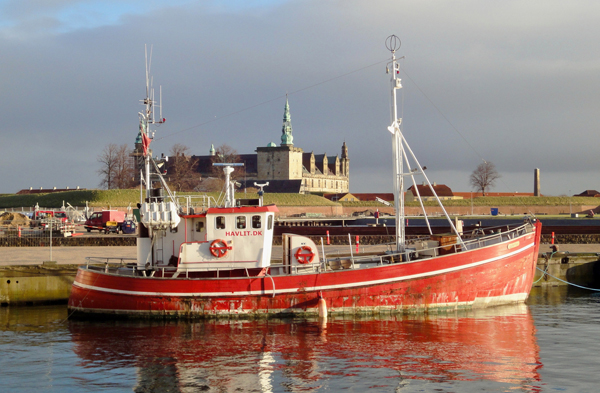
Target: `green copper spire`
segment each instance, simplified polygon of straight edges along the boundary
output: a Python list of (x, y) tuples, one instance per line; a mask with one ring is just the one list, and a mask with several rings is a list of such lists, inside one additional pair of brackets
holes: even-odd
[(282, 133), (281, 139), (282, 145), (293, 145), (292, 127), (291, 123), (291, 119), (289, 109), (289, 105), (287, 95), (286, 96), (286, 102), (284, 112), (283, 122)]
[(142, 144), (142, 138), (141, 131), (140, 131), (137, 136), (135, 142), (135, 144)]

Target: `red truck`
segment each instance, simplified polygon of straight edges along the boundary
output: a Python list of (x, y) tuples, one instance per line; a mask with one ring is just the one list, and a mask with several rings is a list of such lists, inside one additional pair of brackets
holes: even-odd
[(66, 213), (63, 211), (41, 210), (35, 210), (32, 216), (32, 220), (46, 220), (52, 218), (57, 221), (63, 222), (68, 222), (68, 218)]
[(103, 210), (105, 211), (95, 212), (86, 220), (84, 227), (89, 233), (93, 230), (98, 230), (99, 232), (110, 233), (110, 232), (117, 233), (122, 232), (122, 226), (125, 220), (125, 212), (114, 210)]

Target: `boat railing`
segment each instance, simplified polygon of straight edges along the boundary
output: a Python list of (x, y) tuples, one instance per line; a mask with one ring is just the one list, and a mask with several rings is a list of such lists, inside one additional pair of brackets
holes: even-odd
[(103, 270), (107, 272), (123, 267), (134, 267), (130, 265), (134, 262), (137, 267), (137, 258), (99, 257), (86, 257), (86, 268), (90, 270)]
[(199, 195), (175, 195), (175, 199), (177, 203), (180, 208), (180, 210), (184, 210), (187, 214), (191, 214), (198, 213), (198, 210), (208, 209), (206, 208), (214, 207), (218, 205), (216, 200), (214, 197), (204, 194)]
[(462, 244), (458, 242), (453, 244), (440, 245), (422, 249), (417, 249), (413, 247), (407, 247), (404, 252), (391, 252), (381, 255), (374, 255), (338, 257), (326, 260), (324, 266), (326, 270), (352, 269), (375, 265), (379, 266), (387, 264), (398, 263), (406, 263), (417, 260), (422, 260), (432, 258), (441, 255), (459, 253), (463, 251), (476, 249), (515, 239), (531, 232), (533, 228), (528, 222), (515, 227), (507, 226), (507, 225), (489, 228), (483, 230), (475, 237), (468, 239), (463, 238)]
[(137, 259), (135, 258), (98, 257), (86, 257), (86, 269), (93, 270), (102, 271), (106, 273), (110, 273), (128, 275), (136, 275), (139, 271), (143, 277), (154, 277), (157, 272), (161, 272), (163, 278), (165, 277), (165, 273), (171, 271), (176, 271), (178, 267), (167, 265), (159, 265), (152, 268), (139, 268), (137, 264)]

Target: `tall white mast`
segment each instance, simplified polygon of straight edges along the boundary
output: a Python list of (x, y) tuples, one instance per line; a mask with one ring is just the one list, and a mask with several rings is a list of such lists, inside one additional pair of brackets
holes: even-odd
[[(398, 252), (403, 252), (405, 248), (405, 231), (404, 208), (404, 185), (403, 172), (404, 150), (402, 145), (403, 141), (401, 129), (401, 125), (402, 119), (398, 117), (396, 91), (402, 87), (399, 76), (399, 65), (395, 56), (395, 52), (401, 47), (401, 41), (397, 36), (391, 35), (386, 40), (386, 48), (392, 52), (391, 71), (391, 111), (392, 121), (391, 126), (387, 128), (392, 134), (393, 159), (394, 177), (394, 199), (396, 214), (396, 231), (395, 235), (396, 247)], [(390, 72), (389, 63), (386, 71)]]
[[(398, 117), (396, 91), (402, 88), (401, 81), (399, 77), (400, 67), (395, 56), (395, 52), (401, 47), (401, 41), (397, 36), (391, 35), (386, 40), (386, 48), (391, 51), (392, 55), (391, 61), (388, 65), (387, 71), (392, 73), (391, 81), (391, 106), (392, 124), (388, 129), (392, 134), (393, 157), (394, 171), (394, 199), (396, 211), (396, 247), (398, 252), (404, 252), (406, 243), (405, 234), (406, 227), (404, 205), (404, 176), (409, 176), (413, 181), (413, 185), (425, 217), (427, 219), (426, 213), (414, 179), (414, 174), (418, 173), (424, 177), (427, 184), (449, 223), (453, 231), (458, 237), (458, 242), (464, 246), (463, 241), (458, 231), (436, 193), (434, 188), (402, 133), (401, 127), (402, 119)], [(416, 165), (415, 169), (411, 169), (409, 158), (413, 160)], [(403, 164), (406, 163), (407, 172), (403, 173)]]

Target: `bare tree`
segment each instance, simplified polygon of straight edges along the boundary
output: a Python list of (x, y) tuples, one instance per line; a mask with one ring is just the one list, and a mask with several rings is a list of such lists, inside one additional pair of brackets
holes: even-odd
[(97, 160), (101, 165), (100, 169), (97, 171), (100, 176), (100, 181), (99, 186), (108, 189), (114, 188), (114, 181), (117, 164), (117, 154), (118, 146), (111, 143), (105, 147), (101, 154), (98, 156)]
[(168, 170), (168, 181), (171, 188), (176, 191), (192, 191), (198, 184), (200, 180), (200, 176), (196, 170), (197, 161), (189, 155), (190, 148), (181, 144), (174, 144), (170, 151)]
[[(226, 144), (224, 144), (216, 148), (215, 154), (212, 158), (212, 163), (236, 163), (240, 162), (240, 158), (236, 150)], [(225, 176), (222, 167), (218, 167), (213, 166), (212, 172), (213, 176), (223, 180)], [(239, 178), (244, 171), (238, 167), (234, 167), (234, 170), (231, 174), (231, 179)]]
[(127, 189), (136, 185), (134, 180), (135, 168), (135, 161), (131, 154), (131, 150), (127, 144), (123, 144), (117, 147), (117, 151), (116, 172), (114, 180), (115, 188), (122, 189)]
[(474, 170), (470, 176), (470, 183), (476, 191), (481, 191), (484, 197), (486, 190), (494, 187), (497, 179), (501, 177), (501, 176), (497, 171), (493, 163), (484, 161)]
[(134, 162), (132, 158), (127, 144), (117, 145), (112, 143), (107, 145), (97, 159), (101, 166), (97, 173), (101, 176), (100, 187), (108, 189), (125, 189), (134, 186)]

